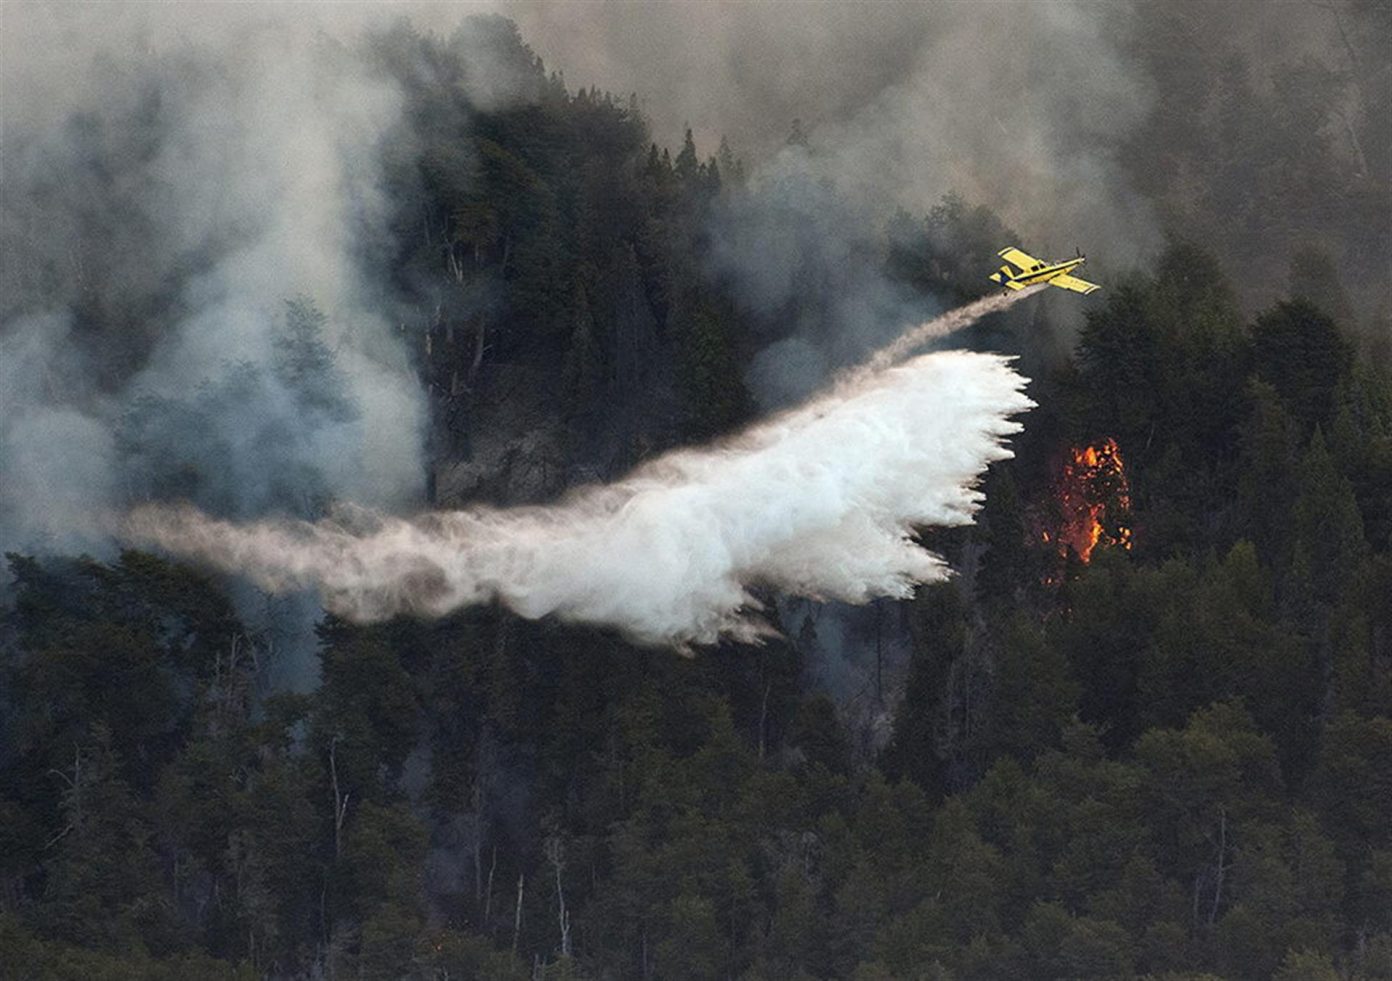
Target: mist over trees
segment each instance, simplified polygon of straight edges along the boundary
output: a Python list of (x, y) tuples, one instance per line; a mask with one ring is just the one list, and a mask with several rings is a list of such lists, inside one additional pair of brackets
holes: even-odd
[[(1143, 266), (1108, 266), (1079, 326), (1075, 298), (1039, 300), (972, 329), (965, 343), (1019, 354), (1036, 402), (1010, 460), (991, 467), (977, 526), (923, 534), (962, 574), (906, 600), (851, 608), (766, 598), (782, 636), (758, 647), (724, 644), (686, 657), (493, 607), (364, 627), (317, 615), (312, 645), (286, 626), (276, 599), (157, 556), (118, 549), (68, 516), (150, 500), (191, 500), (218, 516), (318, 515), (368, 497), (409, 506), (539, 502), (792, 402), (906, 323), (981, 295), (997, 248), (1030, 236), (965, 192), (875, 216), (826, 174), (832, 141), (791, 118), (769, 159), (744, 159), (739, 143), (658, 145), (636, 96), (567, 87), (505, 19), (476, 19), (441, 37), (400, 20), (280, 66), (278, 78), (338, 80), (367, 101), (300, 93), (288, 115), (327, 106), (343, 136), (304, 135), (329, 156), (287, 228), (246, 217), (197, 225), (217, 235), (169, 241), (180, 181), (149, 163), (182, 146), (177, 116), (206, 104), (189, 94), (253, 84), (176, 56), (21, 152), (7, 134), (0, 389), (0, 526), (12, 551), (0, 633), (0, 973), (29, 978), (1127, 978), (1392, 978), (1392, 403), (1388, 336), (1392, 14), (1380, 0), (1329, 4), (1341, 41), (1326, 63), (1247, 60), (1193, 6), (1146, 4), (1132, 57), (1155, 90), (1117, 158), (1167, 241)], [(1060, 460), (1103, 439), (1116, 440), (1128, 480), (1099, 513), (1112, 534), (1087, 555), (1058, 545)], [(308, 657), (313, 683), (286, 687), (276, 665)], [(286, 186), (249, 179), (227, 193), (254, 200)], [(38, 180), (32, 153), (85, 183)], [(334, 261), (290, 267), (316, 241)]]

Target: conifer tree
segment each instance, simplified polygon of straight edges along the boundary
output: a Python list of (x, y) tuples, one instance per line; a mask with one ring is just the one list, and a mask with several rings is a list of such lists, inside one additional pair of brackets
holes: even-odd
[(1321, 430), (1317, 425), (1301, 462), (1298, 474), (1299, 495), (1292, 509), (1293, 546), (1304, 552), (1311, 564), (1311, 573), (1316, 594), (1324, 603), (1332, 602), (1340, 595), (1368, 551), (1362, 521), (1349, 481), (1336, 468)]
[(688, 127), (685, 131), (683, 146), (676, 158), (674, 169), (677, 178), (689, 187), (695, 183), (699, 173), (700, 166), (693, 137), (692, 130)]
[(562, 372), (564, 403), (572, 417), (583, 417), (592, 412), (602, 387), (602, 372), (594, 332), (594, 321), (587, 293), (582, 285), (576, 284), (572, 306), (573, 330), (565, 357)]
[(1256, 374), (1274, 387), (1291, 413), (1308, 428), (1318, 424), (1328, 425), (1332, 418), (1335, 391), (1352, 366), (1352, 351), (1329, 317), (1303, 298), (1281, 303), (1258, 318), (1253, 330)]

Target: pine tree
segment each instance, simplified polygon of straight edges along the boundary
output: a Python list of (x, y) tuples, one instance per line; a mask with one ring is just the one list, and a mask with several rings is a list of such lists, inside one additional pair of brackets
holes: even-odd
[(1350, 346), (1340, 335), (1333, 321), (1307, 300), (1298, 299), (1281, 303), (1258, 318), (1253, 330), (1256, 374), (1274, 387), (1292, 414), (1308, 427), (1318, 424), (1328, 425), (1332, 418), (1334, 392), (1351, 368), (1353, 356)]
[(699, 175), (700, 167), (692, 131), (688, 126), (685, 132), (683, 146), (676, 159), (674, 169), (676, 176), (688, 187), (694, 186)]
[(1311, 562), (1311, 573), (1316, 596), (1325, 603), (1336, 601), (1368, 551), (1362, 521), (1350, 482), (1336, 468), (1320, 428), (1316, 427), (1298, 471), (1298, 495), (1292, 510), (1292, 539), (1295, 548), (1302, 549)]
[(562, 368), (562, 393), (566, 410), (573, 418), (585, 418), (593, 412), (602, 389), (603, 375), (600, 363), (600, 356), (594, 336), (594, 322), (587, 293), (583, 286), (577, 282), (572, 303), (574, 326)]
[(1032, 571), (1026, 539), (1027, 533), (1018, 487), (1009, 467), (1000, 464), (989, 471), (986, 487), (986, 500), (978, 523), (985, 528), (985, 547), (975, 581), (976, 594), (985, 603), (1013, 604)]
[(308, 297), (301, 295), (285, 301), (285, 314), (282, 328), (274, 338), (276, 374), (308, 411), (320, 413), (332, 421), (347, 421), (358, 415), (348, 395), (347, 382), (338, 369), (334, 356), (324, 339), (328, 319)]
[(726, 137), (722, 135), (716, 157), (719, 167), (719, 172), (725, 181), (737, 187), (742, 182), (742, 166), (735, 156), (733, 151)]
[(1249, 412), (1239, 431), (1240, 467), (1238, 495), (1239, 532), (1254, 542), (1263, 558), (1269, 562), (1286, 560), (1290, 544), (1288, 530), (1289, 513), (1297, 491), (1289, 476), (1295, 465), (1300, 440), (1298, 424), (1286, 409), (1273, 386), (1254, 380), (1248, 390)]
[(50, 838), (58, 849), (46, 864), (47, 879), (40, 910), (48, 934), (94, 948), (131, 948), (144, 944), (167, 949), (174, 931), (171, 903), (162, 887), (159, 861), (151, 846), (152, 832), (130, 787), (120, 778), (121, 762), (112, 748), (110, 729), (100, 723), (93, 725), (86, 740), (74, 748), (69, 765), (59, 772), (63, 785), (61, 825)]
[(1290, 294), (1292, 298), (1307, 301), (1347, 328), (1355, 324), (1352, 306), (1339, 278), (1336, 265), (1327, 253), (1316, 247), (1308, 246), (1299, 250), (1291, 257), (1289, 279)]
[(681, 341), (680, 379), (687, 406), (687, 430), (692, 437), (706, 438), (728, 430), (748, 416), (749, 400), (736, 357), (729, 322), (713, 309), (703, 305), (691, 315)]

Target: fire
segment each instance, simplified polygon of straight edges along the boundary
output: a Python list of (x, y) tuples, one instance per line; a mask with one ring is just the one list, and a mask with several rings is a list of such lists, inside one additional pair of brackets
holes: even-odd
[(1056, 529), (1041, 531), (1043, 542), (1055, 544), (1061, 556), (1066, 556), (1070, 549), (1086, 564), (1099, 544), (1130, 549), (1132, 542), (1129, 487), (1122, 456), (1115, 439), (1109, 438), (1101, 442), (1071, 449), (1061, 465), (1057, 483), (1057, 512), (1059, 520)]

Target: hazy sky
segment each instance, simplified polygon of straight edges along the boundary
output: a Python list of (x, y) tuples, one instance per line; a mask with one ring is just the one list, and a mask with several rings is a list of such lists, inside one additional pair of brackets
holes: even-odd
[[(930, 202), (949, 188), (994, 206), (1022, 232), (1048, 227), (1061, 237), (1040, 247), (1069, 248), (1079, 239), (1126, 261), (1156, 244), (1146, 210), (1117, 178), (1109, 147), (1150, 110), (1153, 93), (1133, 54), (1134, 46), (1161, 42), (1138, 33), (1137, 5), (1123, 0), (945, 0), (939, 3), (797, 2), (522, 2), (412, 3), (6, 3), (0, 8), (4, 29), (2, 118), (59, 113), (89, 97), (93, 79), (83, 67), (98, 50), (110, 49), (118, 59), (183, 40), (213, 45), (243, 36), (236, 27), (261, 20), (292, 36), (309, 37), (319, 31), (347, 37), (364, 25), (406, 15), (424, 30), (447, 34), (470, 13), (500, 12), (518, 21), (524, 38), (569, 83), (638, 95), (660, 143), (676, 145), (689, 124), (703, 153), (713, 152), (722, 134), (752, 161), (762, 159), (782, 142), (799, 117), (842, 178), (853, 177), (893, 204)], [(1186, 0), (1171, 7), (1208, 34), (1224, 37), (1262, 62), (1295, 60), (1328, 44), (1333, 26), (1328, 13), (1300, 0)]]

